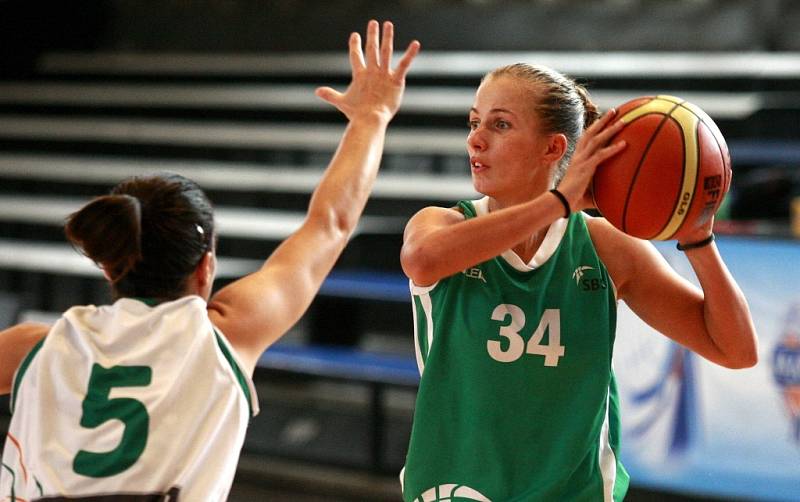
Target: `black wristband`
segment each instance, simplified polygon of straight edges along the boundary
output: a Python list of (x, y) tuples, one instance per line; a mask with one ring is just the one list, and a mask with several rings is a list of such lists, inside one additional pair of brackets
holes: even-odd
[(683, 245), (681, 245), (679, 241), (676, 245), (678, 250), (683, 251), (700, 248), (708, 245), (714, 241), (715, 237), (712, 232), (708, 237), (700, 241)]
[(554, 188), (549, 191), (558, 197), (560, 201), (564, 207), (565, 211), (565, 215), (564, 218), (569, 218), (571, 211), (569, 204), (565, 196), (561, 192)]

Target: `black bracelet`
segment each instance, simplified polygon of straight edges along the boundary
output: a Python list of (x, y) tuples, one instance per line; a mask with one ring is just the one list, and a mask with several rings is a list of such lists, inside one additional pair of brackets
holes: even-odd
[(554, 189), (549, 190), (550, 192), (557, 196), (557, 197), (563, 205), (565, 210), (565, 214), (564, 218), (569, 218), (571, 211), (569, 204), (565, 196), (561, 192), (554, 188)]
[(715, 240), (715, 236), (712, 232), (708, 237), (700, 241), (683, 245), (681, 245), (679, 241), (676, 245), (678, 250), (683, 251), (700, 248), (708, 245)]

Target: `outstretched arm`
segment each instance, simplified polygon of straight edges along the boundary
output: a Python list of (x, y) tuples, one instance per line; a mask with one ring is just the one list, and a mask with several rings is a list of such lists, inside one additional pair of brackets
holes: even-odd
[(419, 49), (419, 42), (411, 43), (395, 69), (391, 69), (393, 26), (388, 22), (383, 23), (383, 41), (379, 41), (379, 24), (375, 21), (369, 21), (365, 49), (362, 54), (360, 36), (354, 32), (349, 39), (349, 52), (353, 78), (346, 91), (341, 93), (327, 87), (319, 88), (315, 94), (339, 109), (349, 121), (339, 146), (312, 197), (306, 219), (299, 229), (281, 244), (258, 271), (227, 286), (214, 295), (209, 304), (209, 316), (230, 340), (252, 372), (262, 351), (281, 336), (302, 316), (346, 245), (357, 224), (373, 185), (379, 167), (387, 127), (400, 105), (408, 70)]
[[(747, 302), (737, 283), (728, 270), (714, 243), (685, 252), (700, 284), (700, 289), (677, 274), (650, 243), (622, 234), (603, 219), (595, 218), (589, 225), (595, 245), (617, 288), (618, 294), (639, 317), (655, 329), (714, 363), (730, 368), (743, 368), (755, 365), (757, 361), (757, 336)], [(688, 238), (687, 242), (700, 241), (710, 233), (710, 223)]]

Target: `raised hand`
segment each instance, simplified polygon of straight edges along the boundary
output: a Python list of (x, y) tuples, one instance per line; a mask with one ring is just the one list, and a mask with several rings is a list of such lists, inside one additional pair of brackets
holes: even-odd
[(610, 139), (621, 130), (624, 125), (622, 121), (612, 122), (616, 114), (616, 110), (612, 109), (585, 130), (578, 143), (565, 176), (558, 188), (568, 199), (572, 211), (586, 209), (594, 205), (591, 193), (591, 180), (599, 164), (621, 151), (626, 145), (624, 140), (609, 144)]
[(351, 121), (362, 116), (371, 116), (389, 122), (399, 108), (405, 86), (405, 78), (411, 63), (420, 50), (420, 43), (415, 40), (411, 42), (395, 68), (391, 69), (394, 29), (393, 24), (387, 21), (383, 23), (382, 40), (379, 40), (379, 22), (372, 20), (368, 23), (364, 53), (361, 47), (361, 36), (357, 33), (352, 33), (349, 39), (349, 56), (352, 73), (352, 80), (345, 92), (339, 92), (329, 87), (321, 87), (316, 90), (317, 96), (335, 106)]

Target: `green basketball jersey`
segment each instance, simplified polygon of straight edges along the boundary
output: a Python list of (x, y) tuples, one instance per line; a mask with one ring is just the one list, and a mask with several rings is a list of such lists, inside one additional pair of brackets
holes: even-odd
[[(426, 287), (411, 286), (414, 305), (415, 341), (421, 376), (409, 449), (402, 477), (405, 501), (621, 501), (628, 487), (628, 476), (617, 457), (619, 437), (619, 409), (611, 364), (616, 321), (616, 302), (607, 270), (598, 257), (581, 213), (553, 223), (531, 264), (525, 264), (511, 251)], [(486, 213), (487, 198), (459, 203), (467, 219)]]

